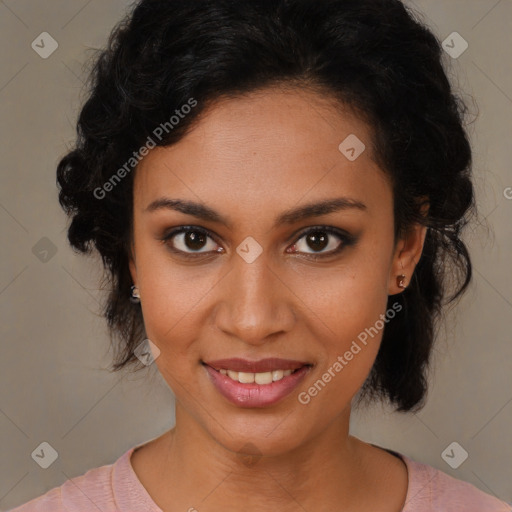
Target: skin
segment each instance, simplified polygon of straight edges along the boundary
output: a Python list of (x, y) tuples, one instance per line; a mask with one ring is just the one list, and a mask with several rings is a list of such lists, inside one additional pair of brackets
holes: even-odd
[[(179, 142), (168, 148), (154, 148), (138, 166), (134, 180), (134, 221), (131, 277), (139, 289), (147, 336), (161, 351), (154, 363), (176, 396), (176, 427), (132, 453), (133, 470), (163, 512), (194, 510), (201, 512), (222, 510), (347, 511), (375, 510), (397, 512), (402, 508), (407, 490), (407, 469), (401, 460), (348, 434), (352, 399), (363, 384), (375, 360), (382, 337), (382, 330), (305, 406), (298, 401), (297, 394), (311, 387), (350, 347), (353, 340), (386, 312), (388, 295), (400, 293), (395, 276), (405, 273), (407, 285), (422, 252), (426, 229), (415, 224), (404, 238), (393, 241), (393, 194), (387, 175), (374, 163), (371, 128), (349, 110), (328, 97), (305, 89), (270, 88), (235, 99), (224, 99), (209, 106), (193, 129)], [(228, 402), (212, 385), (201, 361), (232, 357), (258, 359), (272, 356), (309, 362), (314, 365), (298, 389), (273, 406), (244, 409)], [(274, 218), (290, 209), (342, 195), (365, 203), (365, 210), (353, 208), (274, 226)], [(231, 228), (170, 209), (146, 210), (149, 203), (163, 196), (203, 203), (230, 220)], [(327, 254), (344, 242), (332, 233), (325, 249), (317, 249), (302, 232), (306, 227), (337, 227), (358, 238), (354, 245), (345, 245), (339, 253), (316, 261), (307, 258), (316, 252)], [(172, 228), (186, 225), (205, 228), (213, 235), (198, 250), (180, 235), (163, 243), (160, 239)], [(355, 161), (349, 161), (337, 147), (350, 134), (355, 134), (367, 147)], [(250, 235), (264, 250), (254, 262), (248, 264), (235, 250)], [(169, 250), (172, 246), (188, 253), (203, 252), (198, 258), (189, 260)], [(243, 456), (248, 452), (259, 455), (251, 459)]]

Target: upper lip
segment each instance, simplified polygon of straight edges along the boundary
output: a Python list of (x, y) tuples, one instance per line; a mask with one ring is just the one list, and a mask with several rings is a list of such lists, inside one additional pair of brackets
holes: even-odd
[(239, 372), (258, 373), (268, 372), (276, 370), (294, 370), (310, 364), (302, 361), (274, 358), (267, 358), (254, 361), (238, 358), (231, 358), (207, 361), (203, 363), (217, 370), (223, 369), (235, 371)]

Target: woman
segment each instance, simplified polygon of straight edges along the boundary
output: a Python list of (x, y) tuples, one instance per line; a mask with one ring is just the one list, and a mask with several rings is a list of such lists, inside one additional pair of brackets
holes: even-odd
[[(446, 302), (459, 298), (471, 280), (471, 262), (460, 233), (474, 209), (470, 148), (463, 124), (463, 107), (452, 91), (442, 67), (440, 42), (396, 0), (196, 0), (141, 0), (127, 20), (119, 25), (96, 62), (90, 95), (80, 114), (77, 145), (57, 166), (61, 205), (72, 218), (68, 234), (71, 245), (82, 252), (98, 249), (110, 277), (111, 293), (104, 312), (117, 347), (114, 370), (154, 362), (176, 396), (176, 426), (163, 435), (127, 451), (114, 464), (94, 469), (14, 510), (20, 512), (51, 510), (190, 511), (248, 510), (379, 512), (470, 511), (510, 511), (509, 505), (437, 470), (398, 453), (361, 441), (348, 433), (352, 404), (381, 398), (402, 412), (420, 409), (427, 391), (426, 372), (434, 339), (434, 326)], [(448, 271), (459, 278), (449, 290)]]

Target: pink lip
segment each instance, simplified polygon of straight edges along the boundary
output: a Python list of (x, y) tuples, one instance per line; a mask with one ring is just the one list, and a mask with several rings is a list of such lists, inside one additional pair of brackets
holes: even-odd
[[(309, 365), (303, 366), (292, 374), (269, 384), (260, 385), (255, 383), (247, 384), (240, 383), (222, 374), (208, 364), (203, 365), (216, 389), (230, 402), (240, 407), (247, 408), (262, 408), (276, 403), (292, 392), (304, 378), (310, 369)], [(238, 371), (232, 366), (228, 367), (234, 371)], [(293, 369), (281, 367), (276, 369)]]
[(278, 370), (294, 370), (303, 366), (308, 365), (308, 363), (300, 361), (275, 358), (267, 358), (256, 361), (252, 361), (240, 358), (231, 358), (229, 359), (225, 359), (210, 361), (206, 361), (205, 364), (217, 370), (222, 369), (230, 370), (239, 372), (260, 373)]

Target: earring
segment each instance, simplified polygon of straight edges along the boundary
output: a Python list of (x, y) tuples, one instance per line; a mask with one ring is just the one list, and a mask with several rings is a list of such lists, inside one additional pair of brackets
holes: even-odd
[(140, 296), (138, 288), (134, 285), (132, 285), (131, 288), (131, 294), (130, 298), (131, 302), (135, 304), (140, 303)]
[[(404, 274), (401, 274), (396, 277), (397, 288), (405, 289), (406, 287), (405, 283), (406, 277)], [(403, 271), (403, 265), (401, 261), (400, 261), (402, 269)]]

